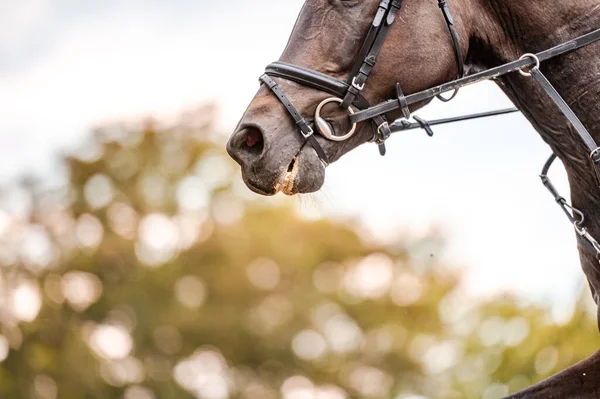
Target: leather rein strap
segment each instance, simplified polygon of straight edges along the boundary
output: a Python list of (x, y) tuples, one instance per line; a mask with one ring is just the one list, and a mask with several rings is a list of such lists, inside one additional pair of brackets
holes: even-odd
[[(519, 70), (536, 65), (536, 60), (529, 58), (523, 58), (469, 76), (449, 82), (406, 96), (405, 100), (408, 105), (418, 103), (436, 97), (441, 94), (479, 82), (500, 77)], [(536, 54), (537, 59), (542, 62), (589, 45), (600, 40), (600, 28), (589, 33)], [(392, 99), (364, 110), (357, 112), (350, 117), (352, 123), (356, 123), (370, 119), (375, 116), (385, 114), (399, 109), (403, 106), (396, 99)]]
[(600, 148), (584, 125), (565, 101), (540, 70), (539, 63), (534, 67), (532, 68), (529, 74), (542, 88), (558, 107), (574, 128), (582, 140), (588, 148), (591, 160), (600, 173)]

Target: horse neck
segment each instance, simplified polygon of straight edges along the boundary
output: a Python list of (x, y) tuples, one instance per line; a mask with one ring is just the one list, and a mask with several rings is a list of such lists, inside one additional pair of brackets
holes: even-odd
[[(519, 0), (472, 0), (471, 17), (473, 21), (469, 57), (470, 64), (477, 68), (487, 68), (516, 59), (525, 53), (535, 53), (594, 30), (600, 26), (600, 7), (595, 0), (576, 0), (567, 2), (542, 0), (523, 1)], [(515, 73), (497, 80), (500, 87), (521, 110), (525, 116), (563, 162), (569, 175), (572, 197), (575, 204), (596, 214), (599, 234), (600, 232), (600, 193), (599, 182), (589, 159), (589, 152), (575, 131), (541, 88), (530, 78), (526, 78)], [(541, 69), (586, 126), (596, 141), (600, 143), (600, 64), (600, 44), (596, 43), (561, 57), (544, 62)]]
[[(474, 69), (487, 68), (517, 59), (525, 53), (535, 53), (592, 31), (600, 26), (600, 7), (595, 0), (574, 0), (570, 1), (550, 0), (458, 0), (470, 3), (469, 16), (471, 23), (470, 41), (468, 61)], [(500, 87), (518, 107), (564, 164), (568, 174), (573, 204), (585, 214), (587, 226), (594, 237), (600, 238), (600, 181), (589, 158), (589, 151), (570, 124), (546, 94), (532, 79), (514, 73), (497, 80)], [(576, 51), (542, 63), (541, 69), (587, 128), (595, 140), (600, 144), (600, 54), (600, 43), (596, 43)], [(589, 280), (595, 300), (600, 303), (600, 270), (592, 252), (580, 248), (582, 266)]]

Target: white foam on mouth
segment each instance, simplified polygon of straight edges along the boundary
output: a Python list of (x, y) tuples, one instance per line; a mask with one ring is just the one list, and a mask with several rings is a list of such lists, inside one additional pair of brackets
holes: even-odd
[(298, 174), (299, 163), (298, 160), (298, 156), (295, 156), (292, 161), (294, 164), (291, 171), (287, 171), (282, 174), (278, 184), (276, 188), (277, 191), (280, 191), (286, 195), (294, 195), (293, 189), (295, 180)]

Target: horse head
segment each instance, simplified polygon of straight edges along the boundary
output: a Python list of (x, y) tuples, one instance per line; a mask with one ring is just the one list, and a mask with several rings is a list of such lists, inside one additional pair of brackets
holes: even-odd
[[(431, 87), (456, 77), (467, 50), (468, 34), (462, 12), (458, 12), (458, 3), (453, 5), (453, 14), (456, 19), (455, 44), (448, 32), (448, 24), (452, 23), (445, 0), (407, 0), (403, 1), (379, 0), (308, 0), (304, 5), (280, 61), (287, 64), (310, 69), (352, 84), (352, 75), (363, 62), (365, 42), (372, 40), (373, 24), (390, 25), (386, 38), (377, 37), (381, 46), (368, 80), (358, 95), (371, 103), (377, 103), (392, 96), (398, 82), (405, 93), (411, 93)], [(377, 126), (372, 123), (360, 123), (354, 127), (347, 116), (356, 108), (340, 109), (341, 98), (324, 103), (332, 94), (319, 89), (273, 75), (272, 81), (284, 95), (285, 99), (278, 98), (264, 81), (242, 118), (226, 146), (230, 156), (240, 164), (244, 181), (251, 190), (264, 195), (273, 195), (280, 191), (288, 195), (318, 191), (324, 182), (327, 163), (336, 161), (347, 152), (373, 139), (377, 133)], [(308, 124), (304, 131), (320, 130), (321, 134), (315, 132), (313, 145), (307, 145), (307, 141), (289, 110), (283, 105), (287, 100)], [(354, 132), (348, 140), (336, 141), (336, 137), (343, 136), (354, 128)], [(402, 112), (394, 112), (386, 115), (389, 121), (401, 116)], [(316, 121), (312, 117), (320, 104), (322, 117)], [(465, 53), (458, 55), (455, 48), (461, 48)], [(330, 138), (323, 137), (323, 131), (329, 132)], [(416, 104), (412, 110), (425, 104)], [(400, 4), (398, 11), (391, 9)]]

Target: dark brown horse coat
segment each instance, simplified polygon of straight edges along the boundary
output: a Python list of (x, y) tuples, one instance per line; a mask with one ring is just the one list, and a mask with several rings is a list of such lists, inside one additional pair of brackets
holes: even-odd
[[(596, 0), (451, 0), (450, 6), (455, 19), (465, 62), (471, 73), (517, 59), (525, 53), (536, 53), (600, 27), (600, 3)], [(241, 166), (245, 182), (254, 191), (267, 195), (282, 191), (288, 194), (316, 191), (322, 186), (326, 170), (311, 147), (302, 147), (302, 138), (278, 101), (263, 87), (253, 100), (228, 144), (228, 151)], [(389, 97), (396, 82), (400, 82), (406, 93), (412, 93), (452, 79), (456, 76), (456, 63), (445, 23), (435, 0), (405, 0), (399, 15), (400, 22), (392, 28), (363, 95), (374, 104)], [(281, 60), (343, 78), (347, 76), (380, 0), (307, 0)], [(497, 79), (497, 83), (522, 112), (565, 165), (569, 179), (573, 204), (586, 215), (588, 228), (594, 237), (600, 238), (600, 181), (589, 160), (589, 153), (571, 126), (547, 96), (532, 80), (515, 73)], [(600, 113), (597, 109), (600, 98), (600, 44), (594, 44), (577, 51), (545, 62), (541, 69), (586, 126), (596, 141), (600, 142)], [(600, 351), (580, 363), (514, 397), (521, 398), (600, 398)], [(327, 94), (285, 81), (279, 82), (302, 114), (311, 116), (316, 106)], [(336, 143), (318, 139), (332, 161), (371, 138), (372, 133), (370, 124), (362, 124), (354, 137), (347, 142)], [(595, 300), (599, 303), (600, 283), (600, 265), (592, 253), (582, 247), (580, 251), (581, 262)], [(348, 126), (343, 117), (333, 127), (345, 132)], [(393, 113), (389, 119), (401, 116)]]

